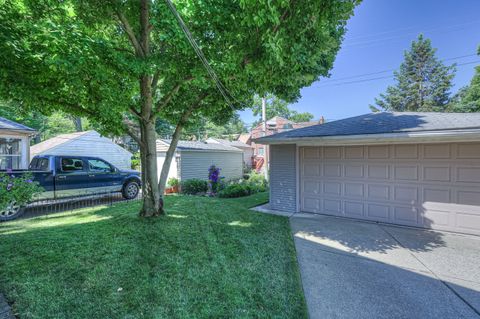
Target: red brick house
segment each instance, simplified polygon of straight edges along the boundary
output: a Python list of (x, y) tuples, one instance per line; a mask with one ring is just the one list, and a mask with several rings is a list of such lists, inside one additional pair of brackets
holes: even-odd
[(267, 136), (286, 131), (294, 129), (306, 127), (319, 124), (323, 124), (324, 121), (323, 116), (320, 120), (307, 122), (300, 122), (296, 123), (284, 118), (279, 116), (276, 116), (266, 121), (266, 132), (263, 131), (263, 123), (261, 123), (252, 129), (249, 134), (242, 134), (239, 138), (242, 142), (250, 145), (253, 149), (252, 167), (257, 168), (255, 169), (260, 170), (265, 160), (266, 146), (264, 145), (254, 143), (252, 140), (265, 136)]

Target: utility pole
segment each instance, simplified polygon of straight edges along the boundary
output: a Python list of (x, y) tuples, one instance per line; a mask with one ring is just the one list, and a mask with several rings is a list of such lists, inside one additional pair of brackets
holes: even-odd
[[(268, 173), (269, 166), (268, 153), (268, 145), (264, 145), (264, 172), (266, 180), (270, 179), (269, 178)], [(266, 120), (267, 122), (266, 115), (266, 99), (264, 96), (262, 99), (262, 112), (263, 132), (263, 136), (266, 136), (266, 131), (267, 133), (266, 126)]]

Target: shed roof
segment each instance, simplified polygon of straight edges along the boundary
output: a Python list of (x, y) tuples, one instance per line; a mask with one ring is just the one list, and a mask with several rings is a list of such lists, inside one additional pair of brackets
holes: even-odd
[(213, 142), (214, 144), (215, 142), (215, 141), (220, 144), (234, 147), (239, 148), (251, 148), (251, 146), (239, 140), (229, 141), (231, 140), (216, 138), (210, 138), (206, 141), (209, 143)]
[(382, 112), (378, 113), (371, 113), (330, 122), (324, 124), (301, 128), (264, 137), (257, 140), (259, 143), (264, 142), (274, 142), (277, 140), (284, 140), (306, 138), (343, 136), (368, 135), (395, 133), (422, 132), (423, 131), (450, 131), (468, 129), (480, 129), (480, 113), (445, 113), (423, 112)]
[(11, 130), (29, 132), (35, 132), (35, 130), (31, 128), (13, 121), (7, 119), (2, 117), (0, 117), (0, 130)]
[[(224, 151), (237, 152), (241, 152), (241, 150), (235, 147), (218, 143), (211, 143), (200, 141), (179, 141), (177, 147), (178, 150), (205, 151)], [(163, 140), (157, 140), (170, 146), (171, 140), (161, 139)]]
[[(32, 155), (41, 154), (47, 152), (52, 149), (80, 138), (83, 137), (91, 139), (91, 143), (103, 143), (110, 142), (116, 145), (115, 143), (103, 137), (96, 131), (91, 130), (89, 131), (77, 132), (73, 133), (65, 134), (58, 135), (54, 137), (34, 145), (30, 149)], [(131, 153), (124, 149), (117, 145), (121, 149), (130, 154)]]

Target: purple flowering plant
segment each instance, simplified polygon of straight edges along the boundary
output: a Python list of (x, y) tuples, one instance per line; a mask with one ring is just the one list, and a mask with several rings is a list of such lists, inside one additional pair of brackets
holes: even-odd
[(32, 200), (35, 195), (43, 191), (43, 187), (40, 187), (38, 183), (34, 181), (32, 175), (29, 173), (27, 173), (15, 176), (11, 170), (7, 170), (7, 173), (0, 173), (0, 208), (4, 208), (13, 203), (15, 203), (18, 205), (23, 206)]
[(219, 185), (220, 187), (222, 177), (220, 175), (220, 170), (222, 170), (214, 165), (211, 165), (208, 171), (208, 177), (209, 181), (208, 185), (209, 189), (208, 188), (208, 193), (210, 196), (214, 196), (217, 192), (219, 189)]

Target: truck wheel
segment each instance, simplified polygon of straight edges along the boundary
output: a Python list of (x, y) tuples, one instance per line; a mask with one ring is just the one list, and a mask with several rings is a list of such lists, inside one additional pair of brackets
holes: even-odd
[(10, 202), (12, 203), (7, 204), (7, 206), (2, 208), (0, 208), (0, 222), (3, 221), (7, 221), (15, 219), (21, 216), (24, 212), (25, 211), (25, 207), (18, 204), (14, 201)]
[(128, 200), (136, 198), (138, 196), (140, 188), (138, 183), (137, 182), (132, 180), (132, 181), (127, 182), (124, 186), (122, 190), (122, 194), (124, 198)]

